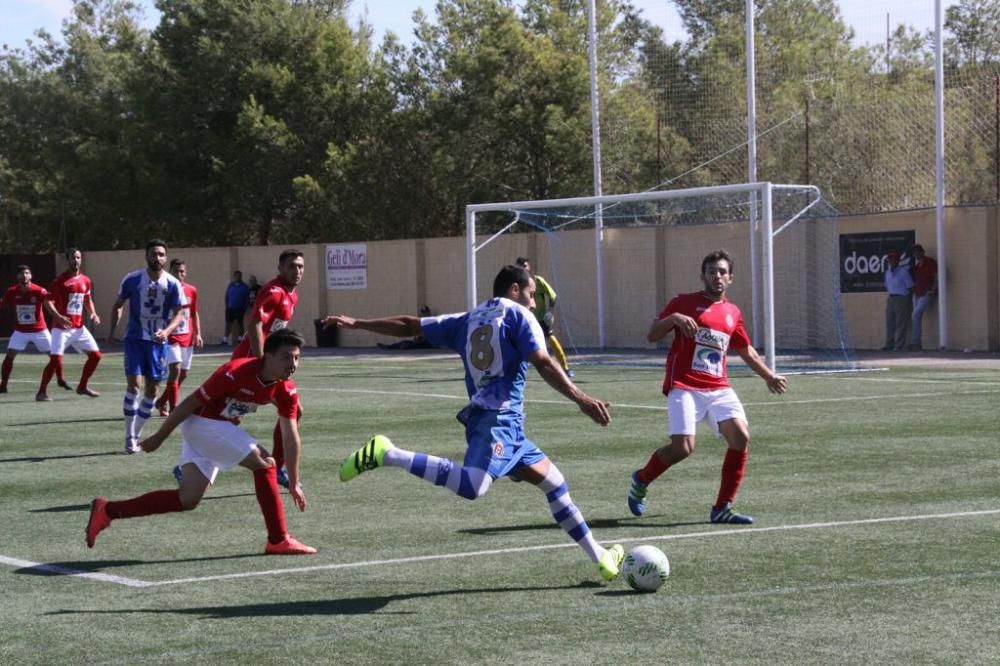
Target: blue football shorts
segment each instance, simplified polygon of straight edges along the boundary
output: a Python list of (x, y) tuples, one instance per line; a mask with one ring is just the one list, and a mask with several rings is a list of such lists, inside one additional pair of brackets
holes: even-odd
[(522, 415), (485, 410), (472, 409), (464, 412), (460, 418), (466, 426), (467, 451), (463, 462), (464, 466), (485, 470), (494, 479), (508, 475), (519, 465), (532, 465), (546, 458), (545, 454), (537, 445), (524, 436)]
[(124, 343), (124, 367), (126, 376), (141, 376), (156, 382), (161, 382), (166, 379), (168, 372), (166, 357), (166, 344), (143, 340), (136, 340), (125, 338)]

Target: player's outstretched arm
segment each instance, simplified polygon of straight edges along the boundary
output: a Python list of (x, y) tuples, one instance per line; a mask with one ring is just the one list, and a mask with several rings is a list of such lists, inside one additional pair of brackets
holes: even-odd
[(279, 416), (279, 424), (284, 445), (285, 465), (288, 474), (289, 484), (289, 490), (294, 502), (301, 512), (306, 510), (306, 500), (300, 482), (301, 439), (299, 434), (297, 420)]
[(748, 346), (745, 348), (735, 350), (748, 366), (759, 376), (764, 379), (768, 386), (770, 392), (777, 394), (783, 394), (787, 389), (787, 381), (785, 377), (772, 372), (764, 360), (752, 346)]
[(528, 359), (538, 371), (547, 384), (578, 405), (580, 409), (599, 425), (606, 426), (610, 423), (609, 403), (592, 397), (583, 392), (572, 382), (559, 365), (545, 350), (541, 349), (530, 355)]
[(196, 394), (192, 393), (179, 404), (167, 417), (155, 433), (138, 444), (145, 452), (150, 453), (158, 449), (172, 432), (178, 426), (201, 406)]
[(400, 315), (375, 319), (358, 319), (345, 315), (329, 315), (322, 320), (324, 328), (335, 326), (348, 329), (358, 329), (395, 337), (412, 337), (423, 334), (420, 324), (420, 318), (406, 315)]

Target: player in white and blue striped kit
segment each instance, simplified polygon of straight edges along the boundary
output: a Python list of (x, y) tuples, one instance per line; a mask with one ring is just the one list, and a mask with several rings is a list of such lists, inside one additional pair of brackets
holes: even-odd
[[(164, 270), (167, 258), (167, 245), (163, 240), (155, 239), (148, 242), (146, 248), (147, 269), (130, 272), (123, 279), (115, 302), (112, 308), (108, 341), (112, 343), (123, 305), (128, 302), (129, 316), (124, 342), (124, 362), (127, 386), (123, 401), (123, 412), (125, 419), (125, 452), (131, 454), (139, 451), (138, 443), (143, 426), (149, 418), (155, 402), (158, 385), (167, 377), (166, 343), (169, 336), (182, 321), (186, 302), (181, 282)], [(139, 392), (143, 390), (143, 400), (139, 402)]]
[(545, 494), (554, 519), (597, 565), (603, 578), (613, 580), (618, 574), (624, 551), (619, 544), (606, 549), (596, 542), (583, 516), (570, 497), (564, 477), (553, 462), (523, 433), (523, 392), (529, 361), (548, 384), (578, 405), (595, 423), (604, 426), (611, 421), (607, 404), (580, 391), (547, 352), (543, 333), (531, 310), (535, 288), (534, 280), (525, 269), (510, 265), (503, 268), (494, 281), (493, 297), (466, 313), (421, 318), (406, 316), (361, 320), (342, 315), (326, 317), (324, 326), (336, 325), (400, 337), (424, 336), (431, 345), (455, 350), (463, 359), (469, 401), (457, 416), (466, 428), (467, 451), (462, 466), (448, 459), (397, 448), (385, 436), (377, 435), (342, 464), (339, 478), (346, 482), (363, 472), (381, 466), (400, 466), (414, 475), (470, 500), (483, 496), (496, 478), (507, 476), (537, 485)]

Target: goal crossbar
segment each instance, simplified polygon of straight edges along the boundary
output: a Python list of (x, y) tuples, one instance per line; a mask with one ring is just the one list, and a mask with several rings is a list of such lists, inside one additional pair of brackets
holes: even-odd
[[(767, 182), (737, 184), (611, 195), (470, 204), (466, 206), (467, 305), (470, 310), (478, 304), (476, 254), (519, 221), (519, 216), (498, 232), (477, 245), (476, 216), (481, 213), (535, 209), (548, 209), (582, 207), (593, 207), (599, 212), (604, 206), (643, 202), (655, 202), (678, 199), (719, 195), (734, 195), (745, 194), (761, 200), (760, 220), (762, 279), (762, 289), (765, 361), (772, 370), (776, 366), (775, 343), (773, 252), (773, 240), (774, 236), (772, 203), (775, 192), (792, 191), (808, 195), (809, 201), (782, 226), (779, 232), (803, 215), (822, 199), (819, 188), (813, 185), (779, 184)], [(603, 275), (597, 270), (597, 286), (598, 312), (603, 311)], [(599, 223), (600, 216), (596, 215), (595, 238), (599, 256), (602, 248), (603, 231)], [(749, 224), (751, 239), (758, 232), (757, 221), (751, 219)], [(752, 256), (752, 262), (757, 263), (757, 256)]]

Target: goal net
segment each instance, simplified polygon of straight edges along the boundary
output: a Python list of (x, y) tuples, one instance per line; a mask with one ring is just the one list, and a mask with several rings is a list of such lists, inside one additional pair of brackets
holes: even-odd
[[(754, 344), (771, 367), (783, 372), (852, 370), (857, 367), (841, 303), (836, 212), (823, 199), (817, 187), (754, 183), (611, 196), (469, 205), (466, 209), (467, 235), (467, 296), (470, 307), (490, 294), (496, 270), (522, 256), (530, 259), (533, 271), (545, 278), (557, 292), (554, 331), (575, 363), (627, 361), (669, 344), (670, 337), (654, 346), (645, 340), (648, 326), (674, 294), (701, 291), (700, 268), (702, 257), (719, 248), (727, 250), (734, 258), (734, 281), (727, 295), (740, 308)], [(733, 355), (729, 369), (739, 372), (741, 361)]]

